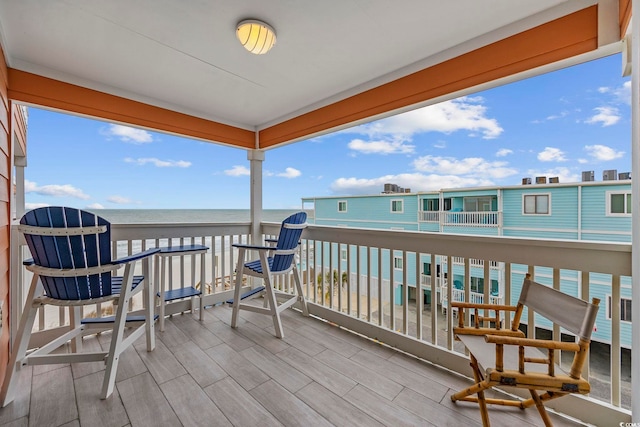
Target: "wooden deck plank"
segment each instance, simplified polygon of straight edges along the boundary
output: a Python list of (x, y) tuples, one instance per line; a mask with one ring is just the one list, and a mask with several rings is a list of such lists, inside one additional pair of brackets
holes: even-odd
[(390, 426), (408, 425), (422, 426), (435, 425), (420, 417), (392, 403), (363, 386), (359, 385), (345, 395), (345, 399), (383, 424)]
[(226, 377), (228, 374), (210, 357), (197, 345), (191, 341), (182, 345), (181, 347), (174, 350), (174, 355), (187, 371), (202, 388), (206, 387), (221, 379)]
[(78, 410), (76, 404), (76, 399), (74, 385), (70, 366), (66, 365), (60, 368), (48, 371), (39, 375), (34, 375), (33, 379), (31, 397), (31, 408), (29, 420), (29, 426), (53, 425), (57, 426), (78, 418)]
[(289, 348), (289, 344), (278, 338), (273, 333), (273, 328), (269, 329), (269, 328), (263, 329), (249, 323), (237, 329), (238, 332), (249, 340), (275, 354), (288, 348)]
[(143, 427), (168, 426), (181, 426), (180, 421), (162, 392), (150, 373), (144, 373), (135, 377), (123, 381), (116, 384), (121, 397), (132, 425)]
[(328, 421), (309, 406), (274, 381), (271, 380), (250, 391), (250, 394), (268, 410), (285, 426), (297, 426), (332, 427)]
[(219, 344), (223, 341), (215, 335), (193, 316), (185, 316), (175, 316), (174, 321), (177, 327), (202, 349), (207, 349)]
[(287, 330), (284, 337), (283, 336), (282, 341), (309, 355), (309, 356), (313, 356), (325, 350), (325, 347), (302, 335), (293, 330)]
[(261, 384), (269, 380), (270, 378), (239, 353), (226, 344), (221, 344), (205, 351), (206, 353), (224, 369), (227, 373), (230, 376), (244, 388), (248, 391)]
[(458, 426), (462, 425), (471, 427), (474, 426), (482, 426), (479, 410), (474, 417), (467, 417), (460, 412), (444, 406), (406, 387), (394, 400), (395, 404), (427, 420), (431, 423), (438, 426)]
[[(86, 375), (105, 370), (105, 363), (102, 361), (95, 361), (97, 362), (72, 363), (71, 366), (74, 379), (80, 378)], [(82, 350), (84, 352), (101, 352), (103, 349), (96, 335), (83, 337)]]
[(14, 400), (4, 408), (0, 408), (0, 425), (2, 425), (28, 416), (30, 412), (32, 382), (33, 378), (33, 366), (27, 366), (21, 368), (15, 375), (14, 380), (18, 382), (14, 385)]
[(343, 396), (358, 383), (346, 377), (335, 370), (294, 348), (290, 348), (277, 354), (277, 356), (281, 358), (292, 367), (302, 372), (313, 380), (317, 382), (338, 395)]
[(191, 376), (187, 374), (166, 382), (159, 386), (171, 406), (184, 426), (219, 426), (224, 427), (233, 425), (229, 421), (215, 404), (207, 395)]
[[(156, 329), (156, 336), (169, 348), (176, 348), (185, 343), (191, 339), (179, 328), (178, 328), (175, 322), (170, 322), (165, 320), (165, 330), (161, 332), (157, 326)], [(177, 316), (182, 316), (180, 315), (174, 315)]]
[(156, 340), (156, 346), (155, 350), (151, 352), (147, 352), (145, 342), (135, 346), (139, 356), (157, 383), (160, 384), (185, 374), (186, 371), (173, 354), (160, 340)]
[(209, 397), (220, 409), (231, 422), (234, 426), (246, 426), (277, 427), (282, 425), (276, 418), (253, 398), (249, 393), (230, 377), (227, 377), (219, 381), (204, 389)]
[[(418, 372), (409, 370), (390, 361), (379, 357), (365, 350), (361, 350), (358, 354), (354, 355), (351, 359), (352, 361), (370, 369), (374, 369), (382, 375), (431, 399), (437, 402), (441, 401), (443, 397), (450, 388), (432, 380)], [(466, 385), (472, 385), (470, 381)]]
[(129, 421), (125, 408), (120, 398), (117, 388), (115, 388), (112, 396), (104, 400), (100, 400), (100, 395), (105, 372), (97, 372), (92, 374), (81, 377), (74, 380), (75, 389), (80, 422), (86, 425), (95, 425), (119, 427), (128, 423)]
[(347, 377), (377, 393), (381, 396), (391, 401), (402, 391), (403, 386), (379, 373), (377, 369), (370, 369), (340, 355), (332, 350), (328, 349), (313, 358), (326, 364)]
[(241, 351), (254, 345), (256, 345), (246, 338), (235, 329), (232, 328), (223, 322), (218, 321), (216, 322), (205, 323), (205, 327), (224, 342), (227, 345), (236, 351)]
[(1, 423), (2, 427), (27, 427), (29, 422), (29, 420), (28, 416), (24, 416), (24, 417), (17, 419), (7, 423)]
[(382, 424), (345, 400), (341, 397), (336, 395), (329, 390), (317, 383), (313, 382), (296, 393), (295, 395), (334, 425), (340, 427), (364, 426), (371, 427), (384, 427)]
[(244, 350), (241, 353), (244, 357), (290, 392), (294, 393), (308, 384), (313, 381), (308, 376), (293, 368), (281, 359), (259, 346), (255, 346)]
[(335, 337), (325, 332), (309, 326), (298, 329), (298, 333), (302, 334), (308, 338), (338, 353), (347, 358), (352, 356), (361, 350), (351, 343)]

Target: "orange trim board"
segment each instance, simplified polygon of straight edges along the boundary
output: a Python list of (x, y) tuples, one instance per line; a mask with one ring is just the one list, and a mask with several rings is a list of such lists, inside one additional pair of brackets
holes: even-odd
[(8, 97), (13, 100), (108, 120), (125, 123), (196, 138), (228, 144), (242, 148), (251, 149), (255, 147), (255, 132), (169, 110), (45, 77), (15, 69), (8, 68)]
[(265, 149), (272, 146), (363, 119), (429, 100), (440, 96), (501, 78), (590, 51), (597, 48), (597, 5), (582, 10), (499, 41), (452, 59), (286, 121), (267, 128), (259, 132), (260, 148)]

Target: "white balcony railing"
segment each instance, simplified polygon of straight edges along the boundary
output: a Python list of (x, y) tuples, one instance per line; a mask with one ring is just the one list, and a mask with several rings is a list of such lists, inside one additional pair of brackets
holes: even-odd
[(442, 212), (442, 224), (445, 226), (456, 226), (479, 227), (498, 227), (499, 223), (499, 212), (451, 212)]
[[(610, 338), (609, 361), (620, 361), (622, 353), (620, 312), (621, 280), (631, 275), (631, 244), (540, 240), (401, 231), (391, 231), (315, 226), (311, 225), (305, 231), (298, 261), (311, 314), (462, 374), (470, 375), (467, 358), (453, 340), (453, 314), (448, 309), (445, 318), (438, 314), (437, 283), (428, 282), (421, 273), (422, 262), (425, 257), (435, 266), (436, 258), (445, 260), (447, 277), (463, 274), (463, 283), (468, 283), (471, 271), (471, 262), (454, 265), (453, 258), (483, 260), (484, 282), (489, 283), (493, 271), (489, 266), (494, 262), (505, 267), (501, 271), (504, 303), (515, 301), (524, 273), (531, 272), (536, 280), (560, 289), (564, 277), (574, 272), (577, 289), (583, 299), (600, 296), (589, 282), (602, 280), (602, 275), (610, 275), (608, 294), (612, 299), (613, 312), (609, 323), (598, 320), (598, 333), (606, 331)], [(114, 253), (119, 256), (150, 247), (194, 243), (201, 243), (212, 247), (205, 257), (205, 301), (208, 306), (225, 301), (232, 291), (224, 284), (233, 283), (236, 256), (231, 243), (248, 240), (250, 224), (142, 224), (138, 225), (113, 225)], [(583, 375), (605, 385), (596, 398), (568, 396), (549, 403), (558, 411), (596, 425), (631, 421), (627, 405), (630, 400), (622, 381), (621, 363), (608, 363), (609, 369), (603, 376), (598, 367), (589, 365)], [(193, 283), (199, 275), (199, 259), (184, 256), (173, 259), (169, 273), (171, 288)], [(62, 310), (51, 313), (42, 313), (36, 327), (46, 334), (69, 321)], [(556, 325), (546, 325), (532, 311), (524, 316), (523, 323), (547, 330), (555, 340), (566, 334)], [(439, 291), (446, 301), (476, 299), (466, 288), (461, 295), (443, 283)], [(29, 283), (18, 255), (11, 266), (20, 272), (14, 285), (18, 295)], [(266, 237), (278, 234), (279, 224), (264, 223), (261, 230)], [(282, 290), (292, 289), (290, 279), (277, 283)], [(431, 304), (426, 304), (421, 295), (430, 289)], [(483, 301), (491, 301), (489, 287), (485, 286)], [(602, 298), (600, 311), (604, 319), (606, 298)], [(534, 337), (536, 328), (528, 328), (529, 337)], [(403, 269), (397, 269), (400, 256)], [(340, 259), (346, 250), (346, 262)]]
[(419, 216), (419, 221), (422, 222), (439, 222), (440, 218), (440, 212), (438, 211), (420, 211), (418, 212)]

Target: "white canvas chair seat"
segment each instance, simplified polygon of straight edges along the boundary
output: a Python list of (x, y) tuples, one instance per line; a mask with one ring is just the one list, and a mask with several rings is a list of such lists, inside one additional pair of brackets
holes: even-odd
[[(588, 353), (590, 341), (600, 300), (595, 299), (590, 303), (535, 282), (527, 274), (517, 306), (510, 306), (453, 302), (451, 306), (458, 309), (458, 327), (454, 328), (456, 338), (463, 342), (469, 353), (475, 384), (452, 395), (451, 400), (475, 402), (479, 405), (484, 427), (490, 425), (487, 404), (513, 406), (523, 409), (535, 405), (546, 426), (551, 426), (552, 422), (545, 409), (544, 402), (570, 393), (587, 394), (590, 390), (589, 382), (580, 375)], [(526, 338), (519, 328), (524, 306), (578, 337), (578, 343)], [(531, 398), (524, 400), (486, 398), (483, 392), (495, 386), (523, 388), (529, 391)], [(563, 370), (556, 362), (556, 354), (558, 350), (575, 353), (570, 371)], [(464, 325), (464, 309), (473, 310), (474, 325)], [(509, 329), (502, 329), (503, 313), (514, 313)], [(495, 327), (487, 327), (487, 323)]]
[[(234, 298), (226, 302), (233, 307), (231, 327), (236, 327), (240, 309), (272, 316), (276, 337), (280, 338), (284, 336), (279, 313), (300, 301), (304, 316), (308, 315), (307, 303), (304, 297), (299, 274), (295, 261), (295, 253), (298, 247), (303, 229), (306, 227), (306, 213), (300, 212), (290, 216), (284, 220), (277, 240), (267, 239), (267, 242), (275, 243), (275, 246), (262, 246), (235, 244), (233, 246), (239, 249), (234, 292)], [(296, 294), (284, 293), (273, 288), (273, 277), (289, 275), (291, 272), (295, 283)], [(244, 275), (255, 277), (263, 279), (263, 286), (251, 290), (243, 295), (241, 294)], [(248, 304), (241, 301), (265, 294), (265, 302), (263, 307)], [(259, 256), (257, 260), (245, 262), (245, 256), (248, 251), (257, 251)]]
[[(496, 353), (495, 344), (486, 342), (485, 336), (469, 335), (458, 335), (459, 339), (476, 359), (478, 364), (482, 370), (487, 374), (496, 369)], [(518, 346), (504, 346), (503, 361), (504, 371), (518, 371), (519, 367), (519, 351)], [(530, 373), (539, 373), (546, 374), (548, 370), (546, 365), (538, 363), (525, 363), (525, 372)], [(545, 358), (549, 355), (540, 349), (531, 347), (525, 347), (525, 358)], [(555, 364), (555, 374), (569, 375), (557, 364)]]
[[(26, 212), (17, 228), (23, 233), (33, 259), (24, 265), (33, 275), (0, 394), (0, 402), (4, 407), (12, 401), (16, 370), (25, 365), (71, 363), (97, 361), (104, 361), (106, 365), (100, 397), (104, 399), (112, 395), (119, 360), (122, 352), (146, 332), (147, 350), (152, 351), (155, 345), (153, 305), (153, 289), (145, 278), (149, 273), (148, 258), (159, 250), (153, 249), (116, 260), (111, 260), (110, 224), (104, 219), (89, 212), (67, 207), (45, 207)], [(36, 349), (28, 349), (37, 309), (44, 305), (69, 306), (70, 322), (67, 332)], [(105, 352), (82, 352), (82, 338), (89, 328), (112, 329), (110, 348)], [(80, 307), (113, 301), (115, 305), (115, 315), (108, 318), (80, 319)], [(143, 315), (127, 317), (132, 296), (143, 290), (144, 309)], [(143, 260), (143, 275), (134, 276), (134, 265), (139, 260)], [(66, 343), (70, 343), (70, 353), (52, 353)], [(123, 276), (113, 276), (114, 272), (124, 266)], [(136, 327), (124, 338), (124, 327)]]

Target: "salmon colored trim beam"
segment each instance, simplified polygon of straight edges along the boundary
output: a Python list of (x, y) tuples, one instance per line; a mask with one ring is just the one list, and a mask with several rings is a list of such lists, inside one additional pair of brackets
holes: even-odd
[(8, 96), (12, 100), (84, 115), (168, 132), (189, 137), (229, 144), (237, 147), (251, 149), (255, 148), (255, 132), (169, 110), (60, 81), (14, 69), (8, 68)]
[(597, 30), (598, 24), (597, 5), (582, 10), (483, 47), (471, 52), (310, 112), (267, 128), (259, 132), (260, 148), (264, 149), (282, 143), (298, 139), (315, 133), (429, 100), (444, 95), (587, 52), (597, 48)]
[(626, 34), (629, 25), (631, 20), (632, 12), (632, 4), (631, 0), (619, 0), (619, 16), (620, 34), (622, 35)]

